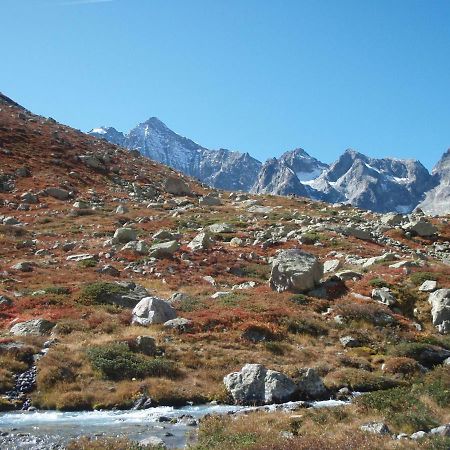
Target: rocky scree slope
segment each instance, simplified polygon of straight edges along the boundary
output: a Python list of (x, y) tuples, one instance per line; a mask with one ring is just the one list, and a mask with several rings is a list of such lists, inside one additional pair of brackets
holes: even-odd
[[(369, 441), (376, 439), (377, 448), (391, 448), (398, 434), (405, 433), (408, 442), (414, 442), (413, 434), (423, 430), (425, 440), (432, 438), (431, 430), (449, 422), (450, 292), (450, 223), (443, 217), (429, 219), (420, 214), (375, 214), (352, 207), (305, 199), (223, 192), (204, 188), (171, 170), (116, 146), (31, 113), (2, 98), (0, 109), (0, 154), (2, 185), (0, 196), (0, 409), (39, 408), (69, 410), (136, 408), (214, 401), (246, 404), (297, 401), (292, 407), (314, 421), (308, 402), (321, 398), (349, 399), (354, 391), (371, 392), (368, 403), (356, 402), (340, 414), (322, 413), (321, 422), (338, 421), (341, 432)], [(296, 425), (290, 445), (302, 436), (325, 440), (330, 447), (332, 439), (307, 421)], [(374, 438), (366, 424), (383, 420), (392, 433)], [(280, 431), (293, 431), (281, 424), (274, 449), (286, 444)], [(232, 431), (233, 422), (223, 425)]]

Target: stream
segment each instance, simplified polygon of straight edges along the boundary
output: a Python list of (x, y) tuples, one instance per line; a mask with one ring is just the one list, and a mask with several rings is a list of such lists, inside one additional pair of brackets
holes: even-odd
[[(102, 437), (125, 437), (134, 441), (142, 441), (150, 437), (157, 437), (163, 440), (168, 448), (184, 448), (187, 444), (195, 442), (198, 420), (208, 414), (230, 414), (243, 413), (257, 409), (269, 411), (282, 410), (289, 411), (305, 405), (304, 402), (291, 402), (279, 405), (270, 405), (262, 407), (251, 407), (228, 405), (209, 404), (177, 408), (171, 407), (155, 407), (142, 410), (106, 411), (70, 412), (48, 411), (19, 411), (0, 413), (0, 448), (11, 450), (26, 450), (63, 449), (68, 442), (81, 436)], [(310, 402), (307, 406), (318, 408), (340, 406), (350, 402), (334, 400)]]

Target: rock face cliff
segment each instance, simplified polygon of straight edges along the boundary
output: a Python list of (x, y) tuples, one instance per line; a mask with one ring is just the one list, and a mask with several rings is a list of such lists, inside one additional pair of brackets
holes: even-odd
[(300, 148), (285, 153), (278, 158), (269, 159), (263, 164), (248, 154), (224, 149), (214, 150), (208, 149), (185, 137), (178, 135), (157, 118), (152, 117), (125, 134), (111, 127), (102, 127), (91, 130), (90, 134), (118, 145), (137, 150), (143, 155), (176, 169), (213, 187), (226, 190), (281, 195), (297, 195), (333, 203), (342, 202), (378, 212), (394, 212), (407, 213), (412, 211), (419, 205), (426, 213), (441, 214), (450, 212), (450, 158), (448, 150), (431, 174), (419, 161), (390, 158), (371, 158), (349, 148), (330, 166), (316, 159)]
[(418, 206), (425, 212), (429, 214), (446, 214), (450, 213), (450, 148), (444, 154), (432, 171), (433, 179), (435, 187), (426, 193), (425, 198)]
[(165, 164), (190, 176), (195, 177), (209, 185), (220, 189), (249, 191), (255, 180), (261, 166), (260, 162), (252, 157), (247, 153), (241, 153), (224, 149), (216, 150), (211, 150), (203, 147), (191, 140), (181, 136), (171, 130), (155, 116), (133, 128), (127, 135), (111, 127), (105, 127), (95, 128), (88, 133), (92, 135), (131, 149), (137, 150), (143, 155), (158, 162)]

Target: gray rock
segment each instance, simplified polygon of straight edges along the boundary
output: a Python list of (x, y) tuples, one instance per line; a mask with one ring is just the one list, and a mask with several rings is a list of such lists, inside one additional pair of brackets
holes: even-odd
[(362, 278), (363, 276), (361, 273), (353, 270), (342, 270), (334, 275), (342, 281), (357, 280)]
[(14, 303), (13, 302), (9, 297), (2, 295), (0, 295), (0, 307), (5, 307), (10, 306)]
[(192, 192), (188, 185), (181, 178), (169, 177), (164, 181), (164, 191), (171, 194), (178, 196), (187, 195), (192, 195)]
[(18, 336), (36, 335), (39, 336), (43, 335), (48, 334), (51, 330), (56, 324), (45, 319), (39, 318), (40, 319), (35, 319), (24, 322), (17, 323), (11, 327), (10, 332), (12, 334)]
[(167, 257), (171, 256), (180, 248), (180, 244), (174, 240), (172, 241), (164, 242), (152, 245), (149, 252), (150, 256), (156, 258)]
[(118, 205), (115, 211), (116, 214), (127, 214), (129, 211), (129, 209), (124, 205)]
[(160, 438), (155, 436), (151, 436), (151, 437), (146, 438), (139, 441), (139, 445), (147, 446), (160, 449), (166, 449), (167, 447), (163, 440)]
[(158, 232), (153, 235), (153, 239), (161, 241), (175, 240), (175, 235), (170, 232), (166, 230), (159, 230)]
[(207, 196), (201, 197), (199, 200), (199, 205), (202, 206), (217, 206), (221, 205), (221, 201), (220, 198), (209, 195)]
[(282, 373), (267, 369), (263, 366), (259, 364), (247, 364), (238, 372), (231, 373), (224, 377), (224, 383), (227, 390), (233, 398), (236, 404), (250, 405), (255, 404), (267, 404), (284, 402), (289, 400), (297, 390), (297, 387), (293, 380)]
[(450, 424), (445, 424), (438, 427), (434, 428), (430, 430), (430, 434), (435, 435), (443, 436), (448, 437), (450, 436)]
[(234, 231), (234, 229), (230, 224), (224, 223), (217, 223), (209, 226), (208, 229), (211, 233), (219, 234), (222, 233), (229, 233)]
[(131, 241), (135, 241), (137, 238), (137, 231), (131, 228), (123, 227), (116, 229), (116, 230), (113, 237), (113, 242), (116, 243), (121, 243), (125, 244)]
[(323, 273), (323, 265), (319, 262), (315, 256), (297, 249), (285, 250), (278, 253), (272, 262), (272, 268), (269, 283), (270, 287), (278, 292), (288, 291), (297, 292), (303, 292), (312, 289), (315, 285), (319, 283)]
[(95, 155), (82, 155), (78, 157), (80, 158), (80, 159), (86, 166), (95, 170), (102, 171), (106, 170), (106, 167), (104, 163), (100, 158)]
[(430, 237), (436, 234), (438, 230), (435, 226), (422, 217), (418, 220), (414, 220), (407, 224), (403, 226), (403, 229), (421, 237)]
[(393, 295), (389, 288), (383, 287), (381, 288), (377, 288), (372, 290), (372, 294), (371, 295), (373, 299), (377, 301), (390, 307), (395, 305), (398, 303), (396, 298)]
[(450, 289), (439, 289), (429, 295), (428, 301), (432, 307), (431, 312), (433, 325), (435, 326), (440, 333), (446, 334), (450, 332)]
[(33, 194), (30, 192), (26, 192), (21, 195), (21, 201), (24, 203), (31, 204), (35, 204), (39, 203), (39, 200), (37, 195)]
[(436, 290), (437, 288), (437, 281), (433, 280), (427, 280), (423, 282), (419, 288), (419, 291), (424, 292), (432, 292)]
[(23, 272), (32, 272), (33, 270), (33, 264), (30, 262), (23, 261), (25, 262), (20, 262), (12, 266), (12, 269), (17, 270)]
[(200, 251), (205, 250), (211, 247), (214, 243), (214, 238), (209, 233), (205, 232), (201, 232), (196, 236), (194, 238), (188, 245), (188, 249), (189, 248), (193, 251)]
[(425, 438), (427, 435), (428, 434), (424, 431), (419, 431), (410, 435), (410, 439), (415, 440), (419, 440)]
[(141, 240), (139, 241), (131, 241), (126, 244), (122, 247), (122, 251), (126, 250), (130, 250), (137, 253), (141, 255), (145, 255), (149, 253), (149, 248), (146, 242)]
[(371, 433), (376, 434), (383, 435), (390, 434), (390, 431), (387, 425), (381, 422), (371, 422), (360, 426), (360, 430)]
[(3, 225), (17, 225), (21, 223), (16, 219), (13, 217), (7, 217), (2, 220)]
[(60, 200), (66, 200), (70, 198), (70, 192), (64, 189), (60, 188), (52, 187), (50, 187), (45, 189), (45, 194)]
[(341, 261), (337, 259), (331, 259), (333, 260), (328, 260), (324, 262), (324, 273), (327, 273), (334, 272), (340, 267), (341, 263)]
[(318, 400), (326, 398), (328, 395), (328, 391), (325, 386), (322, 380), (315, 370), (311, 368), (307, 368), (301, 370), (298, 382), (297, 383), (299, 393), (301, 397), (310, 400)]
[(352, 236), (358, 239), (362, 240), (369, 241), (373, 239), (371, 232), (358, 228), (354, 226), (350, 227), (348, 227), (343, 229), (342, 231), (344, 235), (348, 236)]
[(393, 226), (401, 225), (404, 219), (404, 216), (400, 214), (394, 213), (383, 214), (380, 220), (381, 222), (382, 223), (386, 225)]
[(361, 342), (357, 339), (352, 337), (353, 336), (346, 336), (339, 339), (341, 344), (346, 348), (350, 348), (359, 347), (361, 346)]
[(146, 326), (151, 324), (164, 323), (177, 317), (175, 309), (167, 302), (157, 297), (144, 297), (134, 308), (132, 314), (132, 323)]
[(156, 351), (156, 342), (154, 338), (150, 336), (137, 336), (135, 340), (135, 344), (136, 350), (137, 351), (146, 355), (151, 356), (155, 355)]
[(166, 328), (175, 330), (179, 332), (185, 332), (189, 330), (192, 326), (193, 322), (191, 320), (184, 318), (174, 318), (176, 319), (169, 320), (164, 323), (164, 327)]
[(120, 276), (120, 271), (113, 266), (109, 264), (108, 264), (97, 270), (98, 273), (111, 276), (116, 277)]

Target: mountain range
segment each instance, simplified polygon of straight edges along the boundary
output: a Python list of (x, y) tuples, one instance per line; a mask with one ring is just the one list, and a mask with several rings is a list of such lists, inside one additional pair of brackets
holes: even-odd
[(178, 135), (157, 118), (153, 117), (133, 128), (127, 135), (111, 127), (94, 128), (88, 134), (132, 150), (137, 150), (144, 156), (167, 165), (197, 179), (210, 186), (224, 190), (281, 195), (296, 195), (333, 203), (348, 203), (361, 208), (379, 212), (389, 212), (408, 213), (419, 207), (429, 214), (445, 214), (450, 212), (450, 151), (446, 152), (431, 173), (416, 159), (371, 158), (351, 149), (346, 150), (331, 166), (311, 156), (301, 148), (286, 152), (278, 158), (272, 158), (263, 163), (248, 154), (224, 149), (214, 150), (203, 147), (192, 140)]

